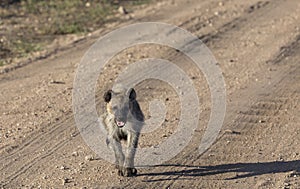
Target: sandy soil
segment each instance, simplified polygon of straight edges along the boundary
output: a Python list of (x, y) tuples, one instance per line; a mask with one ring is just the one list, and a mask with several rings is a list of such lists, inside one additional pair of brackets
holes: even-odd
[[(300, 188), (300, 124), (299, 112), (300, 104), (300, 3), (296, 0), (249, 1), (231, 0), (218, 1), (204, 0), (165, 0), (154, 4), (135, 12), (133, 19), (112, 24), (89, 37), (66, 47), (46, 58), (0, 75), (0, 188), (287, 188)], [(205, 154), (199, 155), (197, 149), (204, 130), (209, 119), (210, 109), (210, 91), (202, 73), (196, 73), (192, 66), (183, 66), (184, 70), (192, 77), (201, 103), (200, 123), (189, 145), (175, 157), (159, 166), (139, 168), (138, 177), (128, 178), (119, 177), (111, 164), (99, 158), (84, 142), (75, 124), (72, 111), (72, 95), (73, 81), (80, 59), (97, 38), (121, 26), (142, 21), (159, 21), (177, 25), (198, 36), (210, 49), (217, 59), (226, 82), (227, 98), (227, 109), (225, 121), (218, 139)], [(127, 49), (113, 58), (105, 72), (99, 76), (96, 99), (99, 113), (104, 112), (104, 104), (102, 100), (102, 93), (113, 85), (113, 81), (125, 66), (140, 59), (150, 57), (163, 58), (182, 65), (189, 65), (190, 61), (180, 53), (169, 48), (156, 45), (143, 45)], [(137, 86), (138, 99), (148, 117), (147, 107), (150, 100), (156, 98), (166, 101), (167, 111), (164, 127), (152, 133), (141, 135), (140, 147), (157, 145), (172, 134), (178, 122), (179, 111), (177, 95), (168, 85), (154, 81), (147, 81)]]

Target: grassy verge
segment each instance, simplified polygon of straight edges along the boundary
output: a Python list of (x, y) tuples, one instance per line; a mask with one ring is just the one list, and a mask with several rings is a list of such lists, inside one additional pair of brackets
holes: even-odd
[(70, 34), (80, 35), (91, 32), (100, 28), (106, 23), (116, 19), (116, 11), (120, 5), (125, 6), (130, 9), (142, 4), (148, 3), (151, 0), (136, 0), (132, 1), (126, 0), (2, 0), (0, 3), (0, 58), (0, 66), (11, 63), (14, 59), (28, 56), (34, 52), (42, 50), (56, 38), (59, 37)]

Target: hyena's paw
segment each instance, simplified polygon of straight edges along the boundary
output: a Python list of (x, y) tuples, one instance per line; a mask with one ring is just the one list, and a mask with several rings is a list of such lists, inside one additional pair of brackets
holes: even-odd
[(118, 172), (119, 176), (130, 177), (138, 175), (137, 174), (137, 169), (133, 168), (124, 168), (121, 170), (120, 168)]

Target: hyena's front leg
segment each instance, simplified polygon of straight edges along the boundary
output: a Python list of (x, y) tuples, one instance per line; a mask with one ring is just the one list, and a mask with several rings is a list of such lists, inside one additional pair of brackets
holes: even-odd
[(134, 158), (138, 142), (138, 139), (139, 137), (137, 133), (135, 133), (132, 132), (128, 134), (127, 142), (127, 146), (125, 158), (123, 173), (123, 176), (135, 176), (137, 173), (137, 171), (135, 167), (134, 166)]
[(122, 173), (124, 161), (124, 155), (122, 151), (122, 147), (120, 141), (117, 141), (117, 140), (113, 138), (110, 138), (108, 139), (113, 149), (115, 156), (115, 165), (118, 170), (118, 174), (122, 176), (123, 176)]

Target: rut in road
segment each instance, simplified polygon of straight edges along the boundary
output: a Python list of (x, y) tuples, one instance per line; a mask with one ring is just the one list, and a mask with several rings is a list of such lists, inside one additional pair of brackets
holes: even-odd
[[(196, 149), (190, 150), (187, 155), (180, 156), (163, 165), (154, 168), (142, 175), (143, 179), (134, 186), (135, 188), (144, 187), (164, 187), (175, 188), (189, 186), (193, 186), (189, 178), (200, 179), (197, 183), (206, 182), (202, 177), (223, 174), (220, 179), (224, 179), (224, 183), (239, 179), (254, 177), (259, 175), (279, 173), (286, 173), (290, 176), (277, 186), (280, 187), (287, 183), (296, 188), (300, 186), (300, 183), (297, 178), (300, 172), (300, 161), (291, 159), (291, 157), (300, 157), (296, 149), (291, 153), (286, 148), (287, 146), (295, 148), (299, 145), (299, 139), (300, 130), (297, 126), (300, 120), (297, 114), (300, 104), (300, 66), (299, 61), (300, 43), (296, 40), (286, 47), (293, 47), (293, 53), (289, 53), (288, 60), (284, 59), (278, 63), (278, 58), (282, 56), (280, 51), (273, 61), (268, 61), (268, 64), (272, 64), (273, 69), (278, 69), (282, 73), (275, 73), (276, 77), (258, 86), (254, 84), (242, 93), (237, 94), (246, 98), (251, 98), (251, 104), (235, 110), (234, 118), (226, 123), (230, 131), (224, 131), (216, 143), (203, 157), (198, 155)], [(242, 159), (247, 158), (243, 161), (256, 160), (255, 154), (259, 156), (259, 162), (255, 163), (240, 163), (220, 164), (208, 166), (203, 166), (206, 162), (208, 165), (212, 158), (211, 154), (217, 157), (220, 153), (219, 162), (226, 162), (226, 159)], [(290, 116), (289, 122), (283, 123), (280, 121), (286, 112), (294, 112)], [(244, 153), (231, 155), (227, 149), (231, 149)], [(251, 97), (246, 94), (253, 90), (257, 91), (255, 95), (251, 92)], [(186, 180), (186, 184), (182, 184), (182, 180)], [(199, 188), (202, 184), (194, 186)], [(269, 161), (275, 158), (274, 162)], [(219, 187), (224, 187), (223, 183)], [(208, 187), (204, 185), (201, 187)]]

